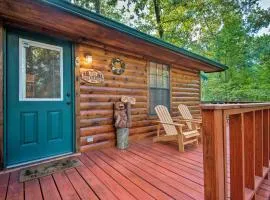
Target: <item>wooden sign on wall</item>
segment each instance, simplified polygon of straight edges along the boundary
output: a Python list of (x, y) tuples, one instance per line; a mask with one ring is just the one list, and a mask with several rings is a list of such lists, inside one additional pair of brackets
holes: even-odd
[(93, 69), (89, 69), (89, 70), (81, 72), (81, 79), (86, 82), (88, 83), (95, 84), (99, 84), (104, 82), (104, 77), (103, 73), (97, 70)]

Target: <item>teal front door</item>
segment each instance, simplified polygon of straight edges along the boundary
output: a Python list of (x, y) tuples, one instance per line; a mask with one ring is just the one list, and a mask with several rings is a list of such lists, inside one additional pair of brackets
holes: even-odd
[(6, 126), (6, 158), (5, 160), (6, 166), (10, 166), (65, 154), (71, 153), (73, 149), (72, 108), (72, 82), (71, 78), (72, 70), (71, 71), (72, 62), (71, 43), (37, 34), (22, 31), (15, 29), (8, 29), (6, 46), (7, 50), (6, 58), (6, 89), (7, 93), (6, 104), (7, 108), (6, 113), (7, 117)]

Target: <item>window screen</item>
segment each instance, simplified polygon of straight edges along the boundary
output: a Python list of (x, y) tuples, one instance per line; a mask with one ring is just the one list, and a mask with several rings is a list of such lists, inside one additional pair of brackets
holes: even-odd
[(150, 111), (149, 109), (150, 115), (156, 115), (155, 109), (154, 109), (156, 105), (163, 105), (167, 107), (169, 111), (170, 109), (170, 93), (169, 66), (167, 65), (150, 62), (150, 67), (149, 80), (150, 90), (149, 94), (150, 98), (149, 103)]

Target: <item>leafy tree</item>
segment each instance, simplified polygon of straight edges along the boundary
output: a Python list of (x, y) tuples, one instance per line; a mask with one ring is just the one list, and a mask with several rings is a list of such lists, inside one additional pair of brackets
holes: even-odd
[[(269, 26), (270, 20), (270, 7), (266, 10), (259, 7), (259, 0), (161, 0), (74, 0), (75, 3), (96, 12), (119, 21), (132, 26), (144, 32), (160, 38), (168, 42), (187, 49), (220, 62), (225, 64), (230, 67), (227, 71), (220, 73), (204, 74), (205, 79), (202, 85), (202, 100), (213, 101), (270, 101), (270, 33), (260, 36), (257, 35), (258, 31)], [(124, 5), (119, 9), (119, 4)]]
[(118, 21), (122, 21), (121, 11), (116, 8), (117, 2), (119, 1), (115, 0), (71, 0), (73, 3), (77, 5), (90, 10), (97, 13)]
[[(229, 1), (211, 0), (198, 0), (194, 1), (176, 0), (168, 0), (160, 2), (159, 7), (160, 20), (158, 21), (155, 14), (155, 1), (151, 0), (135, 1), (140, 10), (139, 15), (143, 17), (145, 24), (139, 24), (138, 28), (142, 30), (148, 29), (148, 33), (152, 34), (174, 44), (188, 49), (223, 63), (230, 67), (226, 72), (206, 75), (209, 79), (203, 82), (203, 94), (202, 99), (212, 101), (261, 101), (270, 100), (269, 89), (268, 67), (269, 63), (267, 55), (270, 55), (269, 48), (269, 34), (262, 37), (255, 36), (261, 28), (269, 26), (269, 22), (270, 10), (264, 10), (259, 7), (258, 0)], [(258, 51), (261, 47), (265, 51)], [(145, 14), (142, 14), (146, 8)]]

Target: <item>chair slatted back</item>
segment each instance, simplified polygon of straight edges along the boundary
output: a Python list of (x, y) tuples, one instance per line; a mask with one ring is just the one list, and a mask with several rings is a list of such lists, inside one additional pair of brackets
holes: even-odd
[[(174, 123), (166, 106), (161, 105), (157, 105), (155, 108), (155, 110), (161, 122), (170, 123)], [(166, 134), (169, 135), (177, 135), (178, 133), (176, 127), (173, 125), (163, 124), (164, 129)]]
[[(187, 106), (182, 104), (181, 103), (178, 107), (179, 111), (183, 118), (183, 119), (187, 120), (188, 119), (193, 119), (193, 118)], [(190, 130), (194, 129), (193, 128), (192, 123), (190, 122), (186, 122), (187, 125)]]

